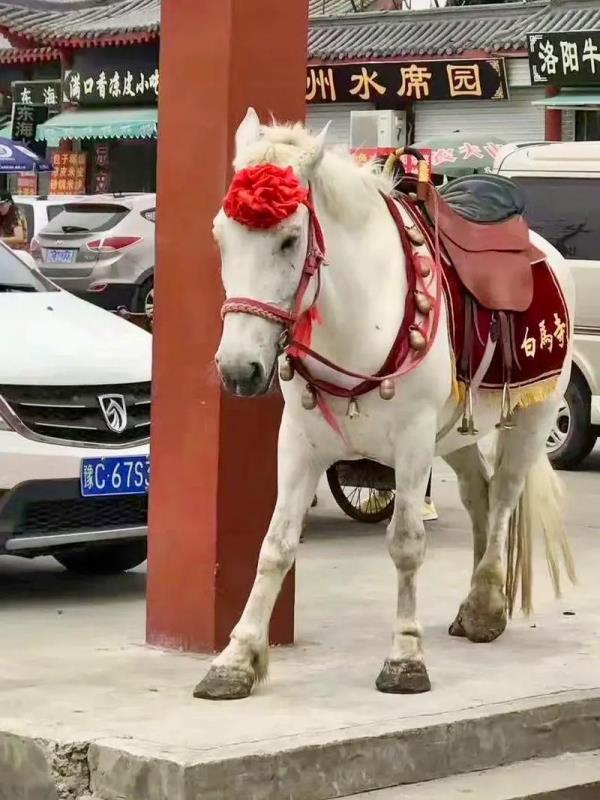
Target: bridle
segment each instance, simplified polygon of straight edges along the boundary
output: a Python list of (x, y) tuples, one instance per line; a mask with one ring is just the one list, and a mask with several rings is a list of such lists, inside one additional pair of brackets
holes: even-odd
[[(303, 322), (309, 326), (314, 313), (321, 288), (321, 270), (325, 262), (325, 245), (322, 229), (313, 207), (312, 194), (309, 188), (308, 196), (305, 204), (308, 210), (308, 240), (306, 254), (298, 286), (292, 304), (292, 309), (288, 310), (274, 304), (264, 302), (248, 297), (233, 297), (226, 300), (221, 309), (222, 318), (231, 313), (240, 313), (249, 314), (283, 326), (282, 334), (278, 343), (278, 356), (288, 349), (305, 345), (304, 336), (301, 341), (296, 341), (296, 330)], [(307, 291), (314, 278), (316, 283), (313, 299), (307, 307), (303, 308)]]
[[(291, 375), (297, 373), (307, 381), (306, 390), (315, 402), (305, 408), (319, 407), (330, 426), (343, 436), (340, 426), (324, 398), (324, 394), (347, 398), (355, 405), (355, 398), (378, 387), (382, 398), (389, 399), (394, 396), (394, 380), (415, 368), (429, 351), (436, 337), (442, 302), (442, 288), (440, 250), (437, 221), (433, 221), (433, 230), (424, 223), (423, 216), (415, 201), (406, 196), (395, 198), (381, 194), (397, 227), (405, 256), (408, 284), (402, 323), (387, 359), (378, 372), (370, 375), (349, 370), (311, 349), (312, 323), (320, 321), (316, 305), (321, 289), (321, 269), (326, 265), (325, 244), (322, 229), (314, 209), (310, 187), (305, 202), (309, 214), (307, 251), (299, 283), (290, 310), (248, 297), (233, 297), (226, 300), (221, 309), (222, 318), (231, 313), (249, 314), (283, 326), (278, 345), (277, 357), (285, 354)], [(318, 378), (311, 374), (306, 363), (307, 356), (338, 375), (358, 381), (358, 385), (350, 388)], [(304, 308), (306, 293), (313, 280), (317, 280), (314, 295), (309, 305)], [(411, 229), (419, 232), (420, 246), (408, 235)], [(423, 243), (426, 247), (426, 253), (419, 249)], [(412, 222), (407, 226), (405, 216)]]

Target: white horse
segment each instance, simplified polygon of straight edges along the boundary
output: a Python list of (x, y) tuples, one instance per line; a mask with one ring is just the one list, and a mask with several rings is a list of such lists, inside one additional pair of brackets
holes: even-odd
[[(337, 460), (368, 458), (394, 467), (396, 480), (395, 510), (387, 532), (387, 544), (398, 578), (397, 610), (390, 651), (375, 685), (384, 692), (422, 692), (430, 688), (422, 647), (422, 632), (416, 616), (416, 574), (425, 556), (425, 537), (420, 508), (434, 455), (443, 456), (457, 474), (461, 498), (473, 522), (474, 568), (470, 590), (449, 632), (487, 643), (500, 635), (506, 626), (505, 566), (507, 538), (512, 514), (520, 503), (519, 530), (526, 548), (535, 510), (541, 511), (551, 558), (559, 543), (565, 551), (557, 481), (545, 454), (545, 442), (570, 375), (570, 347), (554, 391), (543, 401), (514, 411), (515, 429), (499, 431), (495, 469), (493, 475), (475, 442), (493, 430), (500, 414), (500, 397), (473, 393), (479, 436), (465, 437), (456, 431), (457, 398), (452, 391), (454, 374), (444, 307), (431, 349), (415, 369), (397, 379), (394, 399), (383, 401), (376, 390), (359, 397), (359, 414), (348, 416), (348, 401), (331, 396), (326, 401), (345, 436), (336, 431), (319, 410), (302, 408), (306, 381), (297, 376), (281, 385), (285, 401), (278, 446), (278, 496), (274, 513), (261, 548), (255, 581), (245, 608), (225, 650), (219, 654), (195, 691), (197, 697), (216, 699), (244, 698), (267, 673), (269, 620), (285, 575), (294, 563), (305, 514), (324, 471)], [(262, 126), (251, 108), (236, 133), (235, 171), (261, 163), (291, 168), (303, 186), (310, 186), (312, 203), (323, 232), (326, 256), (317, 307), (323, 322), (314, 328), (312, 349), (352, 372), (371, 375), (381, 369), (401, 325), (407, 288), (405, 257), (398, 230), (381, 195), (392, 190), (391, 181), (369, 164), (360, 167), (349, 154), (325, 149), (326, 130), (314, 138), (301, 126)], [(270, 308), (292, 309), (304, 267), (311, 227), (307, 207), (301, 203), (293, 214), (274, 227), (250, 230), (220, 210), (214, 221), (214, 235), (222, 256), (222, 278), (227, 298), (252, 298)], [(252, 313), (227, 313), (216, 361), (225, 388), (238, 395), (258, 395), (268, 390), (281, 353), (281, 325), (273, 318), (261, 318)], [(574, 289), (569, 270), (560, 253), (533, 232), (530, 240), (545, 254), (563, 292), (573, 321)], [(311, 373), (331, 379), (326, 366), (311, 362)], [(304, 307), (314, 299), (316, 288), (309, 286)], [(450, 429), (440, 440), (439, 431)]]

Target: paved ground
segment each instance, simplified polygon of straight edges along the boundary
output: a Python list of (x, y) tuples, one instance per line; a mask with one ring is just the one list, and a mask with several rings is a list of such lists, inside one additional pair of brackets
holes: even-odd
[(600, 583), (598, 492), (600, 457), (594, 458), (579, 472), (565, 475), (570, 497), (569, 522), (581, 583), (558, 602), (552, 599), (542, 557), (538, 561), (535, 619), (516, 619), (502, 638), (491, 645), (476, 645), (446, 636), (446, 629), (467, 589), (471, 557), (466, 515), (458, 506), (454, 477), (442, 466), (436, 473), (434, 492), (441, 519), (430, 526), (429, 553), (419, 581), (420, 617), (425, 629), (428, 666), (433, 684), (432, 693), (414, 697), (380, 695), (373, 685), (389, 644), (394, 605), (394, 571), (382, 541), (384, 527), (369, 528), (344, 520), (323, 493), (300, 554), (298, 569), (298, 641), (296, 647), (273, 651), (271, 677), (249, 700), (222, 705), (192, 700), (191, 689), (207, 667), (206, 657), (161, 652), (144, 647), (144, 570), (108, 580), (82, 580), (69, 575), (48, 561), (29, 563), (0, 557), (0, 610), (2, 614), (2, 646), (0, 650), (0, 730), (60, 741), (104, 741), (138, 751), (217, 759), (222, 754), (234, 755), (336, 739), (351, 729), (359, 735), (377, 725), (400, 729), (428, 724), (453, 713), (466, 714), (518, 700), (529, 702), (579, 691), (600, 692)]

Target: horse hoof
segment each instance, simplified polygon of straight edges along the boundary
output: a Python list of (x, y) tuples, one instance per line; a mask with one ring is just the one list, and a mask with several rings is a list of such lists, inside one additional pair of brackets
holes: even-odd
[(430, 691), (431, 685), (424, 662), (407, 660), (392, 661), (387, 658), (376, 682), (376, 687), (380, 692), (387, 693), (415, 694)]
[(196, 687), (193, 694), (194, 698), (213, 700), (226, 700), (243, 699), (250, 695), (254, 682), (254, 673), (239, 669), (220, 666), (211, 666), (208, 672), (202, 680)]
[(478, 643), (490, 643), (499, 637), (505, 630), (507, 623), (507, 614), (505, 606), (493, 612), (470, 611), (467, 605), (464, 610), (461, 616), (461, 623), (464, 634), (471, 642)]
[(455, 619), (449, 627), (448, 632), (450, 636), (465, 638), (466, 634), (462, 622), (462, 616), (460, 610)]

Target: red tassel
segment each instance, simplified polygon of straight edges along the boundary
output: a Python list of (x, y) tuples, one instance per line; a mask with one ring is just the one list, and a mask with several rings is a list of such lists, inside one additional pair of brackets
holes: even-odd
[(311, 347), (313, 324), (321, 324), (322, 320), (319, 312), (317, 308), (313, 306), (301, 315), (298, 319), (293, 332), (293, 342), (288, 351), (289, 357), (302, 357), (304, 354), (294, 347), (294, 342), (308, 348)]

